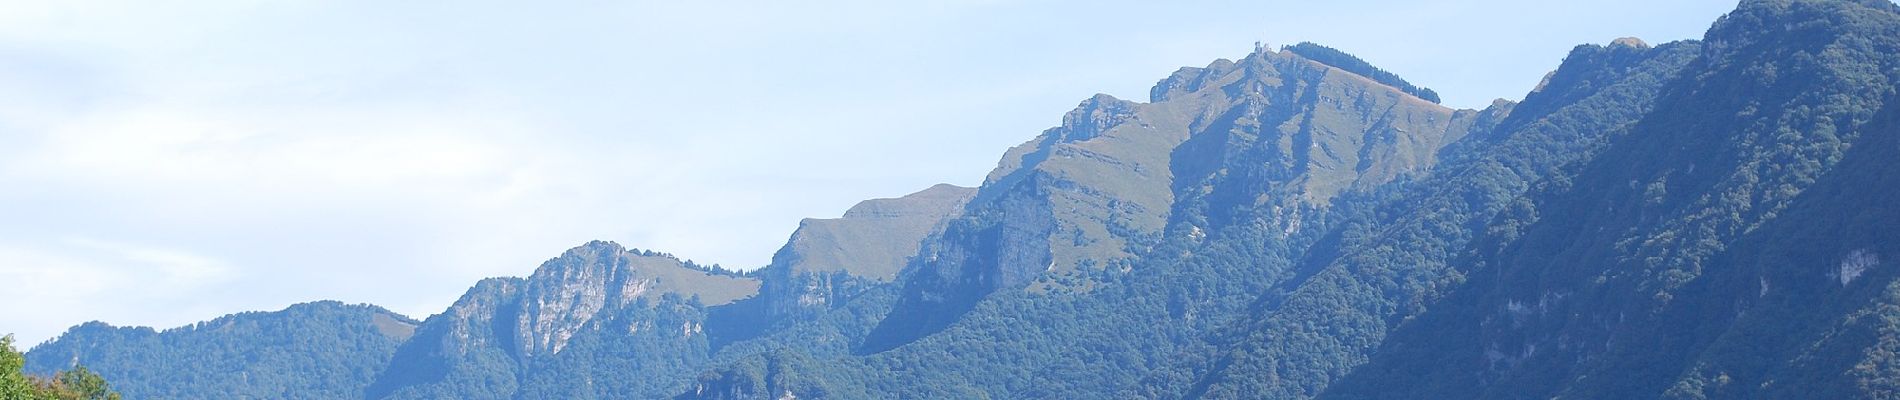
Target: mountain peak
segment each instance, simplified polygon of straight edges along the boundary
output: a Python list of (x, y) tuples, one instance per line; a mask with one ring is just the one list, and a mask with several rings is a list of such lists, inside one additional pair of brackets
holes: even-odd
[(564, 252), (564, 255), (576, 254), (582, 252), (618, 252), (625, 251), (625, 247), (616, 242), (603, 240), (593, 240), (583, 244), (569, 249)]
[(689, 297), (698, 296), (709, 305), (721, 304), (749, 296), (756, 290), (757, 281), (694, 264), (667, 253), (632, 250), (612, 241), (595, 240), (567, 250), (560, 256), (544, 262), (526, 281), (530, 287), (545, 286), (585, 286), (589, 290), (601, 289), (606, 286), (620, 286), (617, 294), (609, 297), (622, 302), (629, 302), (638, 297), (652, 297), (668, 293)]
[[(668, 305), (694, 307), (723, 305), (757, 294), (760, 280), (715, 268), (699, 267), (665, 253), (631, 250), (614, 242), (596, 240), (577, 246), (543, 263), (527, 278), (491, 278), (480, 282), (446, 311), (424, 323), (423, 328), (435, 333), (416, 349), (438, 346), (461, 349), (486, 346), (522, 360), (539, 360), (559, 354), (570, 340), (598, 322), (625, 317)], [(413, 383), (397, 380), (377, 385), (378, 392)], [(696, 334), (688, 323), (681, 328), (687, 334)]]
[(1233, 70), (1237, 65), (1234, 61), (1222, 58), (1214, 61), (1205, 67), (1182, 67), (1168, 77), (1163, 79), (1150, 89), (1150, 103), (1166, 101), (1175, 96), (1200, 91), (1208, 84), (1219, 80)]
[(1098, 136), (1133, 117), (1133, 109), (1137, 103), (1119, 99), (1111, 95), (1098, 93), (1085, 100), (1064, 116), (1062, 126), (1057, 128), (1060, 140), (1065, 142), (1086, 140)]
[(863, 201), (852, 207), (839, 219), (806, 219), (775, 258), (774, 265), (783, 265), (785, 273), (841, 271), (860, 277), (886, 282), (894, 278), (910, 256), (915, 255), (920, 241), (939, 227), (943, 221), (961, 213), (963, 205), (975, 195), (977, 189), (945, 184), (938, 184), (924, 190), (896, 198), (872, 199)]
[(1748, 0), (1742, 2), (1735, 10), (1719, 18), (1707, 32), (1704, 41), (1708, 43), (1705, 58), (1759, 44), (1782, 43), (1805, 38), (1827, 38), (1855, 30), (1878, 30), (1872, 26), (1886, 24), (1900, 15), (1900, 6), (1888, 0)]
[(1636, 37), (1622, 37), (1616, 39), (1611, 42), (1611, 46), (1619, 46), (1632, 47), (1640, 49), (1646, 49), (1651, 47), (1650, 45), (1641, 39)]
[(1397, 88), (1406, 93), (1434, 103), (1441, 103), (1438, 93), (1430, 89), (1413, 85), (1397, 75), (1378, 68), (1360, 58), (1340, 50), (1310, 42), (1302, 42), (1297, 44), (1283, 47), (1282, 52), (1294, 55), (1371, 79), (1376, 82)]
[(895, 280), (927, 237), (940, 231), (945, 221), (961, 214), (965, 204), (976, 194), (976, 189), (946, 184), (939, 184), (918, 192), (896, 198), (866, 200), (853, 207), (840, 218), (803, 220), (787, 242), (774, 256), (772, 264), (758, 273), (762, 281), (759, 297), (768, 315), (774, 319), (798, 315), (815, 315), (858, 295), (876, 285)]
[(954, 212), (952, 204), (959, 205), (966, 200), (976, 189), (946, 184), (937, 184), (921, 191), (896, 198), (873, 199), (862, 201), (855, 205), (845, 212), (843, 218), (903, 217), (920, 214), (929, 214), (934, 215)]

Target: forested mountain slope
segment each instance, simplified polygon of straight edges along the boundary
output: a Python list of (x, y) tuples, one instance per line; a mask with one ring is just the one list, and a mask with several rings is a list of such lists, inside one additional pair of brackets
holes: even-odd
[(1157, 387), (1171, 387), (1189, 397), (1233, 397), (1253, 392), (1283, 397), (1309, 397), (1364, 361), (1394, 323), (1430, 308), (1443, 292), (1466, 279), (1456, 267), (1461, 250), (1484, 233), (1485, 224), (1501, 213), (1512, 212), (1513, 201), (1539, 181), (1572, 173), (1653, 106), (1655, 89), (1699, 49), (1695, 43), (1674, 43), (1658, 48), (1628, 44), (1588, 45), (1575, 48), (1549, 80), (1486, 134), (1441, 153), (1446, 159), (1437, 172), (1410, 184), (1392, 186), (1369, 198), (1369, 211), (1348, 217), (1327, 242), (1308, 252), (1301, 278), (1278, 286), (1253, 301), (1253, 314), (1240, 323), (1207, 336), (1208, 345), (1181, 359), (1208, 358), (1189, 370), (1198, 371), (1191, 380), (1177, 375), (1153, 382)]
[(1519, 211), (1491, 223), (1490, 233), (1459, 263), (1472, 279), (1384, 345), (1383, 354), (1337, 387), (1341, 397), (1814, 398), (1887, 398), (1895, 394), (1891, 347), (1897, 315), (1889, 291), (1893, 276), (1879, 260), (1894, 257), (1896, 191), (1893, 162), (1900, 145), (1895, 86), (1900, 70), (1900, 15), (1888, 1), (1751, 1), (1712, 27), (1699, 57), (1662, 88), (1657, 107), (1573, 178), (1552, 182), (1520, 202)]
[(236, 398), (325, 399), (357, 397), (390, 360), (398, 345), (411, 336), (419, 322), (378, 307), (325, 301), (294, 305), (282, 311), (241, 313), (183, 327), (160, 331), (144, 327), (115, 327), (98, 321), (73, 327), (56, 340), (34, 347), (26, 356), (26, 371), (46, 375), (80, 365), (100, 375), (128, 399)]

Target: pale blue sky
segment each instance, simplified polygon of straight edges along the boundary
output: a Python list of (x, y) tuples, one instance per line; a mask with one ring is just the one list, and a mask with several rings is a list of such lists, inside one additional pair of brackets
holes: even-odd
[(239, 311), (268, 310), (319, 299), (375, 303), (420, 318), (439, 311), (480, 277), (527, 274), (542, 261), (587, 240), (604, 239), (734, 267), (762, 266), (803, 217), (834, 217), (860, 199), (899, 196), (941, 182), (976, 185), (1004, 150), (1057, 123), (1062, 113), (1096, 92), (1145, 101), (1149, 86), (1179, 67), (1244, 56), (1257, 40), (1274, 44), (1313, 41), (1345, 50), (1442, 94), (1448, 106), (1481, 107), (1494, 98), (1520, 98), (1575, 45), (1635, 35), (1653, 43), (1698, 37), (1734, 1), (1594, 1), (1076, 2), (967, 0), (921, 4), (882, 1), (704, 2), (235, 1), (161, 5), (156, 2), (0, 2), (0, 141), (0, 277), (14, 306), (0, 307), (0, 329), (32, 345), (84, 320), (169, 327)]

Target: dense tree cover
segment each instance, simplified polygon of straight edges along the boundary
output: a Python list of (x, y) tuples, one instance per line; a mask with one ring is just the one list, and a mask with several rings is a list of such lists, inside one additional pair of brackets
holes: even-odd
[(1472, 280), (1384, 343), (1382, 355), (1334, 387), (1341, 398), (1442, 397), (1469, 398), (1881, 398), (1892, 378), (1878, 377), (1880, 365), (1891, 361), (1876, 344), (1892, 340), (1885, 290), (1891, 275), (1865, 275), (1843, 280), (1843, 265), (1892, 253), (1894, 125), (1876, 116), (1894, 113), (1895, 45), (1900, 19), (1889, 2), (1749, 1), (1710, 30), (1702, 56), (1663, 88), (1658, 107), (1573, 178), (1553, 182), (1488, 229), (1498, 234), (1474, 247), (1466, 262)]
[(117, 400), (122, 397), (112, 390), (106, 380), (82, 366), (76, 366), (69, 370), (59, 372), (48, 378), (26, 374), (24, 368), (26, 361), (24, 356), (13, 346), (13, 335), (0, 336), (0, 399), (17, 400)]
[(1398, 88), (1402, 91), (1433, 103), (1440, 103), (1440, 96), (1433, 90), (1413, 85), (1393, 73), (1380, 69), (1365, 61), (1348, 53), (1329, 47), (1310, 42), (1303, 42), (1293, 45), (1283, 46), (1282, 50), (1291, 52), (1315, 61), (1342, 69), (1355, 74), (1369, 78), (1377, 82)]
[[(737, 277), (748, 277), (753, 276), (758, 270), (735, 270), (726, 268), (719, 264), (703, 265), (689, 259), (679, 261), (683, 266), (689, 269), (700, 271), (715, 275)], [(679, 260), (679, 258), (673, 254), (665, 252), (661, 252), (648, 249), (628, 248), (627, 250), (632, 254), (647, 257), (659, 257)]]
[(397, 344), (406, 338), (416, 321), (373, 306), (320, 302), (295, 305), (281, 311), (244, 313), (163, 331), (140, 327), (115, 327), (97, 322), (76, 326), (55, 340), (36, 347), (28, 353), (26, 370), (46, 375), (81, 364), (113, 383), (115, 389), (131, 398), (232, 398), (327, 399), (356, 397), (388, 361)]
[(503, 302), (521, 283), (522, 278), (486, 278), (479, 282), (445, 312), (430, 317), (419, 326), (412, 336), (395, 350), (388, 362), (362, 392), (366, 399), (397, 398), (473, 398), (496, 399), (505, 398), (519, 387), (518, 366), (519, 358), (512, 354), (514, 325), (489, 323), (496, 320), (505, 321), (513, 317), (517, 307), (461, 310), (473, 304), (495, 304)]

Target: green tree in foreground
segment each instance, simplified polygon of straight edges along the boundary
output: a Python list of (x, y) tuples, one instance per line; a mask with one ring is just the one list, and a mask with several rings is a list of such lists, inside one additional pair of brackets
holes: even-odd
[(25, 360), (23, 354), (14, 348), (12, 335), (0, 336), (0, 399), (15, 400), (119, 400), (121, 396), (110, 389), (108, 384), (103, 378), (81, 366), (61, 373), (50, 379), (25, 375), (23, 371)]

